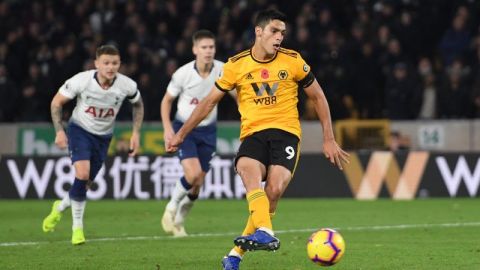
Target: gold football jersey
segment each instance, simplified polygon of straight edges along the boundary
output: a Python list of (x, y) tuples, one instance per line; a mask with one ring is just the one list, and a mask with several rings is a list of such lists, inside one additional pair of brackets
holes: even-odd
[(307, 86), (313, 82), (314, 78), (310, 73), (310, 68), (297, 51), (280, 48), (272, 59), (266, 61), (256, 60), (249, 49), (230, 58), (224, 66), (221, 76), (215, 84), (220, 90), (225, 91), (237, 90), (239, 111), (241, 115), (241, 129), (240, 140), (256, 132), (270, 128), (275, 128), (287, 131), (301, 138), (301, 130), (297, 106), (298, 100), (298, 83)]

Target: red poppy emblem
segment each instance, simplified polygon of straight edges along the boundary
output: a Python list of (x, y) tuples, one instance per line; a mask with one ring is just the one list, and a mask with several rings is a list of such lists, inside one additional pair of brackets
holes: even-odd
[(269, 77), (269, 73), (267, 69), (263, 69), (262, 71), (261, 69), (261, 78), (266, 79), (270, 78)]

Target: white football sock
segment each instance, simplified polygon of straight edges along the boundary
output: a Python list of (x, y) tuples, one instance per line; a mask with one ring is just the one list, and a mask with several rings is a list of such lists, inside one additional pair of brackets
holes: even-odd
[(70, 207), (71, 203), (70, 196), (69, 198), (69, 193), (67, 193), (65, 197), (64, 197), (59, 205), (58, 204), (57, 210), (61, 212), (63, 212), (66, 208)]
[(172, 193), (171, 198), (166, 207), (166, 209), (173, 212), (176, 211), (181, 200), (186, 196), (188, 192), (183, 185), (182, 186), (181, 180), (178, 180)]
[(82, 201), (79, 201), (71, 200), (72, 217), (73, 223), (72, 228), (74, 229), (79, 228), (83, 228), (83, 217), (84, 211), (86, 204), (86, 200)]
[(185, 196), (180, 202), (178, 206), (177, 212), (175, 216), (174, 224), (176, 225), (180, 225), (184, 224), (185, 219), (188, 214), (193, 206), (194, 202), (187, 196)]
[(273, 230), (270, 229), (265, 227), (261, 227), (257, 229), (260, 230), (261, 230), (267, 233), (272, 236), (274, 236), (274, 234)]

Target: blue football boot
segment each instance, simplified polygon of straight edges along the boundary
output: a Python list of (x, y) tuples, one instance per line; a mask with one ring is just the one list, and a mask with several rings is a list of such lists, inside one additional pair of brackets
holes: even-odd
[(239, 265), (242, 259), (236, 256), (225, 256), (222, 261), (222, 265), (224, 270), (239, 270)]
[(240, 236), (234, 239), (234, 244), (244, 250), (247, 251), (261, 250), (274, 251), (280, 248), (280, 243), (279, 239), (273, 236), (262, 230), (256, 229), (255, 233), (245, 236)]

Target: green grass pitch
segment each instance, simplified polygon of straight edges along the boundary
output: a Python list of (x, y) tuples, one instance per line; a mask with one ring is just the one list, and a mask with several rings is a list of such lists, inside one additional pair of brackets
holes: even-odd
[[(178, 240), (164, 234), (161, 228), (160, 221), (166, 201), (113, 201), (109, 200), (88, 202), (84, 221), (87, 244), (79, 246), (70, 245), (71, 229), (71, 212), (67, 210), (54, 233), (42, 233), (41, 222), (48, 213), (53, 201), (41, 200), (14, 201), (2, 200), (0, 204), (0, 269), (150, 269), (173, 270), (221, 269), (221, 258), (232, 248), (232, 239), (242, 231), (248, 214), (246, 202), (242, 200), (201, 200), (196, 204), (187, 220), (186, 229), (192, 235)], [(315, 229), (323, 227), (337, 228), (346, 240), (346, 252), (344, 257), (333, 269), (480, 269), (480, 199), (431, 199), (408, 201), (381, 200), (362, 202), (349, 199), (282, 199), (273, 222), (282, 247), (275, 253), (261, 251), (248, 253), (241, 265), (242, 270), (263, 270), (267, 269), (302, 270), (321, 268), (308, 260), (306, 256), (306, 240)]]

